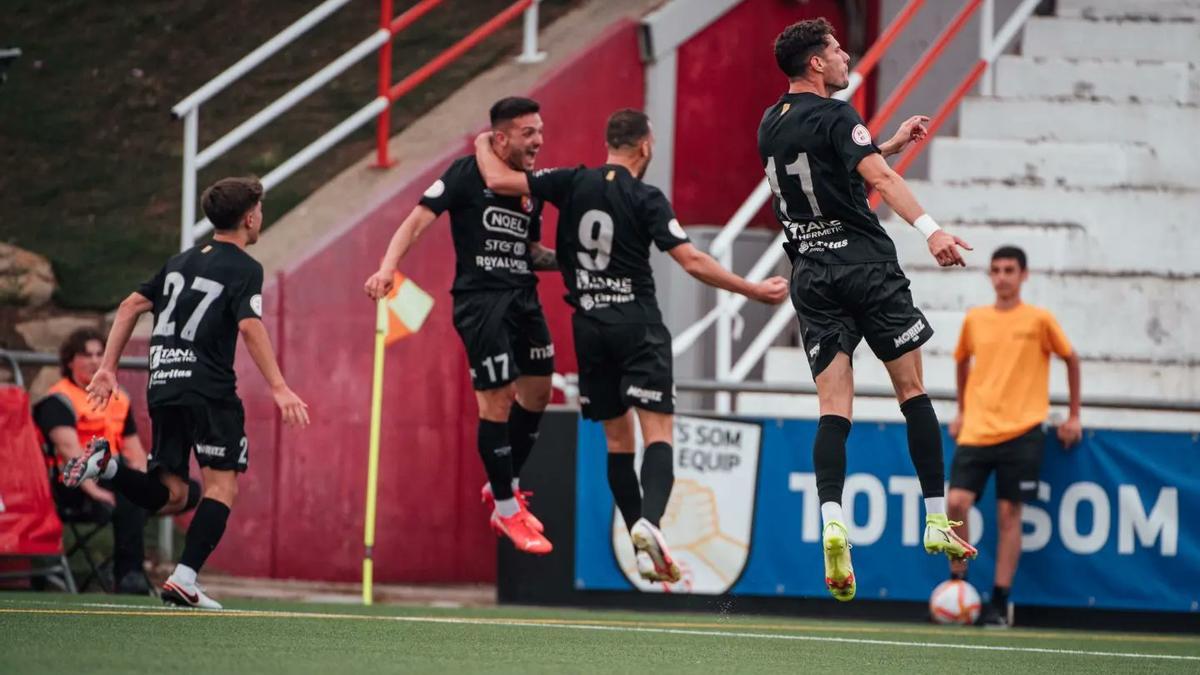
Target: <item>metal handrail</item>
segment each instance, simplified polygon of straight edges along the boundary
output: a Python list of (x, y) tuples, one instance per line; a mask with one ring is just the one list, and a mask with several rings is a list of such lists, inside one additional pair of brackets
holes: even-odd
[(391, 103), (524, 11), (523, 50), (517, 62), (534, 63), (546, 57), (537, 47), (538, 0), (520, 0), (507, 8), (397, 85), (391, 87), (391, 44), (395, 36), (444, 0), (422, 0), (398, 16), (392, 17), (392, 0), (380, 0), (381, 14), (380, 26), (375, 32), (204, 149), (199, 151), (199, 110), (201, 105), (347, 4), (350, 0), (326, 0), (262, 45), (202, 86), (171, 109), (173, 115), (184, 120), (181, 222), (180, 249), (186, 249), (213, 228), (207, 218), (196, 221), (196, 173), (208, 165), (368, 55), (378, 50), (380, 57), (379, 88), (376, 98), (263, 177), (263, 190), (269, 190), (375, 117), (378, 123), (377, 140), (378, 166), (388, 167), (387, 149)]
[[(732, 382), (707, 379), (684, 379), (675, 381), (677, 390), (705, 393), (756, 393), (798, 395), (817, 395), (816, 385), (805, 383)], [(1081, 400), (1081, 407), (1163, 412), (1200, 413), (1200, 401), (1172, 401), (1152, 400), (1129, 397), (1091, 397)], [(888, 387), (855, 387), (855, 396), (873, 398), (895, 398), (895, 391)], [(933, 400), (956, 402), (958, 397), (953, 390), (927, 390), (926, 394)], [(1069, 399), (1060, 395), (1055, 395), (1050, 398), (1051, 405), (1069, 405)]]

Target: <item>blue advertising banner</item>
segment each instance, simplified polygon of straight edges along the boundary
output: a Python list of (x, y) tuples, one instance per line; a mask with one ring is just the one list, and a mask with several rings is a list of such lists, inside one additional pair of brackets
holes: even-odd
[[(635, 576), (632, 548), (607, 486), (604, 436), (600, 425), (581, 420), (578, 437), (575, 584), (578, 589), (629, 590), (737, 595), (826, 597), (820, 546), (820, 514), (810, 451), (817, 423), (807, 420), (722, 420), (679, 416), (676, 421), (676, 484), (661, 528), (684, 572), (683, 581), (671, 586), (648, 584)], [(1200, 604), (1200, 434), (1088, 430), (1082, 443), (1068, 452), (1048, 433), (1038, 499), (1023, 508), (1023, 552), (1013, 590), (1013, 602), (1022, 605), (1197, 612)], [(848, 469), (843, 504), (851, 535), (859, 598), (924, 601), (948, 572), (946, 558), (926, 555), (921, 544), (924, 516), (919, 483), (909, 458), (904, 424), (856, 422), (848, 443)], [(981, 552), (970, 568), (970, 579), (983, 593), (991, 589), (996, 533), (994, 486), (990, 483), (970, 515), (971, 538)], [(945, 437), (947, 468), (955, 446)]]

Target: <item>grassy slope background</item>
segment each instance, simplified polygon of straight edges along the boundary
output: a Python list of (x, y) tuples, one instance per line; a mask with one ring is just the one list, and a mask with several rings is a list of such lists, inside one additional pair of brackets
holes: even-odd
[[(54, 300), (60, 308), (109, 309), (178, 248), (181, 169), (182, 122), (169, 118), (170, 107), (316, 5), (318, 1), (223, 0), (134, 0), (119, 3), (88, 0), (7, 0), (0, 5), (0, 46), (20, 47), (25, 54), (8, 72), (8, 82), (0, 87), (0, 239), (50, 258), (60, 286)], [(371, 33), (378, 21), (378, 1), (356, 0), (200, 109), (200, 148), (206, 146)], [(224, 175), (254, 173), (261, 176), (372, 99), (376, 88), (377, 57), (370, 56), (200, 173), (199, 188)], [(512, 0), (448, 0), (394, 40), (394, 70), (396, 82), (508, 5)], [(519, 19), (393, 106), (393, 135), (482, 71), (520, 49)], [(265, 214), (268, 226), (329, 179), (372, 149), (375, 128), (371, 124), (271, 191)], [(583, 0), (543, 0), (543, 26)], [(397, 15), (415, 3), (396, 0)]]

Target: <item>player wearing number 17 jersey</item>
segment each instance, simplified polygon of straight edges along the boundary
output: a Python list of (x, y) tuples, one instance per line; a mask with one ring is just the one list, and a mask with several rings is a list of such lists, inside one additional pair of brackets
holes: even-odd
[[(608, 478), (616, 503), (631, 534), (640, 575), (654, 581), (679, 581), (679, 574), (659, 527), (673, 484), (673, 397), (671, 337), (662, 321), (649, 260), (651, 244), (668, 253), (693, 276), (707, 284), (776, 305), (786, 298), (786, 281), (780, 277), (754, 284), (722, 268), (713, 258), (693, 247), (661, 191), (640, 181), (651, 159), (653, 139), (646, 114), (629, 109), (614, 112), (607, 124), (608, 161), (601, 167), (557, 169), (526, 173), (514, 172), (495, 156), (487, 134), (476, 141), (476, 158), (488, 186), (499, 194), (530, 195), (558, 206), (557, 255), (573, 309), (573, 330), (579, 367), (580, 398), (584, 417), (603, 422), (608, 448)], [(634, 470), (634, 417), (630, 408), (636, 408), (645, 444), (640, 480)]]
[(851, 355), (863, 338), (888, 370), (907, 425), (909, 451), (921, 484), (927, 516), (923, 545), (928, 553), (944, 552), (952, 558), (973, 557), (976, 551), (954, 533), (945, 513), (943, 460), (940, 429), (932, 405), (923, 388), (920, 346), (932, 337), (932, 327), (913, 303), (908, 280), (898, 265), (895, 247), (867, 203), (866, 184), (876, 189), (891, 208), (926, 237), (930, 251), (941, 266), (965, 264), (956, 247), (970, 247), (944, 231), (924, 212), (902, 179), (882, 159), (925, 137), (924, 116), (908, 119), (894, 137), (877, 146), (855, 109), (829, 95), (849, 85), (849, 57), (840, 47), (828, 22), (820, 19), (796, 23), (784, 30), (775, 41), (776, 61), (789, 80), (789, 91), (765, 113), (758, 132), (759, 152), (774, 195), (775, 212), (786, 232), (788, 254), (792, 261), (791, 296), (801, 324), (803, 340), (817, 388), (821, 415), (814, 443), (813, 458), (823, 522), (826, 585), (836, 600), (852, 600), (857, 588), (841, 508), (846, 467), (845, 444), (850, 429), (853, 386)]
[[(202, 196), (202, 208), (215, 229), (214, 239), (172, 257), (161, 270), (122, 302), (116, 316), (101, 365), (88, 388), (89, 402), (103, 410), (115, 388), (117, 363), (140, 315), (152, 310), (154, 319), (150, 343), (148, 405), (154, 434), (148, 474), (112, 461), (107, 442), (99, 438), (64, 468), (64, 483), (72, 486), (97, 476), (107, 479), (131, 501), (153, 513), (172, 514), (195, 508), (179, 563), (162, 588), (163, 601), (181, 606), (220, 609), (195, 582), (197, 574), (220, 540), (237, 493), (237, 474), (247, 470), (249, 449), (244, 429), (244, 410), (235, 390), (234, 355), (239, 333), (268, 384), (286, 423), (302, 426), (309, 422), (305, 404), (288, 388), (279, 369), (262, 320), (262, 266), (243, 250), (257, 241), (261, 228), (262, 185), (255, 178), (226, 178), (209, 187)], [(188, 465), (193, 449), (203, 476), (203, 496), (188, 489)]]

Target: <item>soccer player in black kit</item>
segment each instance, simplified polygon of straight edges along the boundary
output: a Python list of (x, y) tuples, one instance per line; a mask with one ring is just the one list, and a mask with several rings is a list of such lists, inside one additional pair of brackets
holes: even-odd
[[(113, 461), (106, 440), (94, 440), (83, 455), (70, 461), (64, 470), (64, 484), (73, 485), (90, 478), (104, 477), (133, 502), (153, 513), (172, 514), (195, 508), (180, 561), (162, 588), (161, 598), (169, 604), (210, 609), (221, 609), (196, 583), (196, 575), (219, 542), (237, 494), (237, 474), (247, 470), (249, 449), (244, 429), (244, 411), (236, 390), (234, 359), (238, 333), (268, 384), (285, 422), (304, 427), (308, 422), (307, 405), (288, 387), (280, 371), (262, 320), (262, 266), (243, 250), (258, 241), (262, 222), (262, 185), (255, 178), (226, 178), (214, 184), (202, 194), (202, 208), (215, 230), (213, 239), (172, 257), (157, 274), (121, 303), (111, 330), (101, 366), (88, 386), (89, 402), (103, 410), (115, 389), (117, 363), (140, 315), (152, 310), (154, 319), (150, 343), (150, 367), (147, 399), (154, 434), (147, 474)], [(188, 464), (193, 448), (203, 477), (203, 496), (188, 488)]]
[(895, 247), (868, 204), (866, 185), (878, 190), (886, 204), (927, 238), (929, 250), (941, 266), (965, 265), (958, 247), (970, 250), (968, 244), (942, 230), (920, 206), (901, 177), (882, 159), (925, 137), (924, 116), (907, 119), (895, 136), (877, 146), (854, 107), (829, 96), (849, 84), (849, 56), (841, 49), (827, 20), (817, 19), (792, 24), (775, 41), (775, 60), (790, 82), (788, 92), (765, 113), (758, 132), (758, 148), (773, 195), (775, 211), (788, 236), (785, 246), (792, 261), (791, 298), (800, 320), (804, 345), (818, 392), (820, 416), (812, 453), (823, 520), (823, 543), (827, 588), (838, 601), (852, 600), (856, 587), (841, 504), (846, 468), (845, 443), (850, 430), (853, 395), (851, 355), (862, 338), (886, 366), (907, 424), (909, 451), (921, 484), (926, 511), (925, 550), (954, 558), (975, 557), (976, 550), (954, 533), (945, 513), (944, 474), (941, 434), (933, 407), (923, 388), (920, 347), (934, 335), (928, 321), (913, 303), (908, 280), (898, 264)]
[[(366, 293), (375, 300), (390, 292), (395, 269), (422, 233), (444, 211), (449, 210), (456, 257), (453, 322), (464, 344), (479, 410), (478, 447), (489, 481), (482, 488), (483, 501), (490, 506), (490, 525), (499, 535), (508, 536), (518, 551), (546, 555), (553, 549), (539, 520), (528, 510), (528, 493), (520, 489), (518, 478), (536, 440), (543, 412), (550, 399), (554, 349), (536, 290), (535, 269), (554, 269), (554, 252), (540, 245), (542, 200), (496, 194), (486, 187), (472, 154), (455, 160), (439, 179), (431, 185), (392, 238), (379, 269), (365, 284)], [(497, 151), (515, 169), (532, 169), (542, 144), (543, 124), (536, 101), (511, 96), (495, 103), (489, 112)]]
[[(671, 339), (658, 307), (649, 259), (651, 244), (675, 259), (687, 272), (704, 283), (775, 305), (787, 298), (787, 282), (780, 276), (754, 284), (724, 269), (715, 260), (692, 245), (662, 191), (640, 181), (652, 157), (653, 136), (645, 113), (625, 108), (610, 116), (606, 132), (608, 159), (602, 167), (553, 169), (527, 173), (517, 172), (493, 153), (494, 143), (486, 133), (476, 140), (476, 159), (489, 188), (500, 194), (527, 195), (555, 204), (560, 210), (557, 231), (557, 257), (573, 311), (573, 330), (579, 366), (580, 400), (584, 417), (603, 422), (608, 448), (608, 478), (614, 499), (631, 534), (640, 576), (652, 581), (679, 581), (680, 572), (658, 527), (673, 486), (673, 422), (674, 402)], [(631, 408), (636, 408), (645, 446), (640, 482), (634, 468), (634, 416)]]

